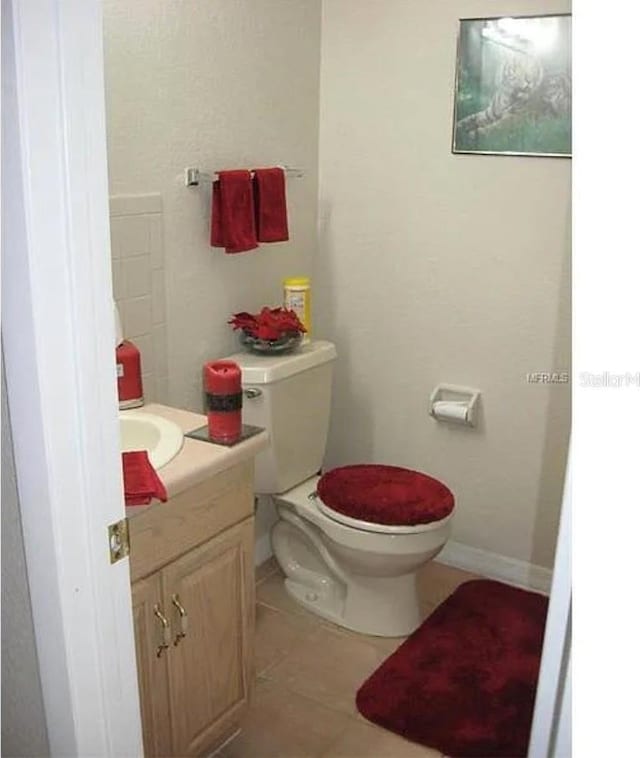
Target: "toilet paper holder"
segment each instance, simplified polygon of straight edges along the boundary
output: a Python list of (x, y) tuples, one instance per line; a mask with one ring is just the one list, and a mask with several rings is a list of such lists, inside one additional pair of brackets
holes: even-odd
[(477, 420), (477, 415), (480, 391), (472, 388), (449, 384), (438, 384), (430, 395), (429, 412), (435, 420), (465, 425), (475, 427)]

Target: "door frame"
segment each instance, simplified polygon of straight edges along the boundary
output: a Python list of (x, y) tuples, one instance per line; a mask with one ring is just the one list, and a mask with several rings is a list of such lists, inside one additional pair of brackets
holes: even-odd
[[(101, 0), (3, 0), (3, 92), (5, 123), (3, 151), (3, 228), (2, 331), (8, 394), (31, 599), (51, 755), (142, 756), (142, 746), (128, 560), (110, 565), (106, 525), (125, 516), (118, 439), (111, 282)], [(562, 704), (563, 675), (556, 653), (567, 642), (569, 630), (570, 566), (557, 559), (551, 596), (550, 623), (545, 642), (531, 748), (531, 758), (551, 755), (552, 726)], [(565, 555), (570, 537), (568, 525), (560, 529), (558, 556)], [(562, 524), (568, 524), (566, 493)]]
[(29, 587), (50, 750), (52, 755), (142, 756), (142, 745), (128, 559), (111, 566), (106, 526), (125, 517), (119, 447), (110, 253), (101, 6), (100, 0), (3, 0), (3, 173), (2, 339)]
[(572, 453), (570, 444), (551, 587), (540, 670), (537, 684), (535, 707), (529, 746), (528, 758), (568, 758), (571, 754), (571, 653), (572, 555), (571, 533), (572, 511), (571, 497), (572, 489)]

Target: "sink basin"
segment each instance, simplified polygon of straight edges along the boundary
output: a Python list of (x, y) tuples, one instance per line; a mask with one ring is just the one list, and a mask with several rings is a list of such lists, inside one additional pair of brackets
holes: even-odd
[(119, 413), (120, 433), (120, 446), (121, 452), (145, 450), (148, 452), (149, 460), (156, 470), (167, 464), (178, 454), (183, 444), (183, 433), (179, 426), (172, 422), (154, 414), (135, 411), (124, 411)]

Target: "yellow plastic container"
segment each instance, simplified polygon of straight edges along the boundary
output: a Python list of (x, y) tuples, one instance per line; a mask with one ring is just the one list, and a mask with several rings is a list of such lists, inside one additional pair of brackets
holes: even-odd
[(284, 307), (294, 311), (307, 330), (303, 337), (303, 342), (307, 342), (310, 340), (311, 328), (311, 298), (310, 279), (307, 277), (291, 277), (284, 280), (283, 284), (284, 292)]

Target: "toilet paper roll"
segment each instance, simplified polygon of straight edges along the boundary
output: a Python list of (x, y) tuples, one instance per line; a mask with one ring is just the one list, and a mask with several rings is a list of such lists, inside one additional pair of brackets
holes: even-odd
[(463, 401), (437, 401), (433, 403), (432, 413), (434, 417), (439, 420), (449, 421), (457, 423), (467, 423), (468, 409), (468, 404)]

